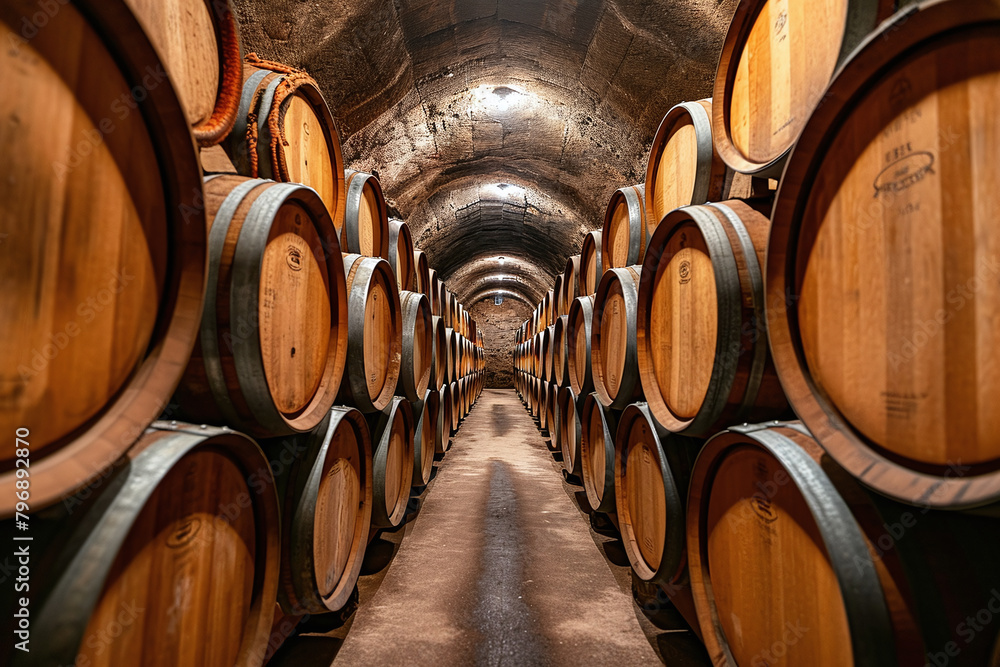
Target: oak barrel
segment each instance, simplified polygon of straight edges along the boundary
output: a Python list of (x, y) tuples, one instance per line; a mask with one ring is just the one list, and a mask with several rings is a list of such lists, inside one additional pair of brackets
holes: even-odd
[(554, 320), (567, 313), (562, 312), (563, 277), (562, 274), (558, 274), (555, 278), (553, 285), (553, 298), (554, 304), (552, 310), (553, 320)]
[(437, 454), (444, 454), (450, 447), (451, 426), (452, 420), (452, 412), (453, 408), (450, 388), (446, 383), (438, 390), (439, 396), (439, 412), (437, 422), (437, 431), (435, 441), (435, 450)]
[(600, 283), (594, 299), (591, 333), (592, 370), (594, 387), (604, 405), (618, 409), (622, 409), (642, 395), (642, 387), (639, 377), (636, 343), (636, 310), (641, 267), (608, 269)]
[(316, 192), (303, 186), (221, 174), (205, 178), (205, 205), (210, 222), (208, 282), (200, 337), (175, 396), (183, 416), (192, 421), (230, 425), (256, 436), (267, 437), (312, 430), (326, 417), (341, 384), (347, 352), (347, 298), (343, 266), (335, 228)]
[(389, 240), (388, 259), (393, 269), (397, 279), (397, 284), (400, 290), (413, 290), (415, 283), (415, 274), (412, 236), (408, 225), (403, 221), (395, 219), (389, 219)]
[(238, 23), (229, 0), (126, 0), (164, 61), (165, 68), (184, 108), (195, 138), (201, 146), (212, 146), (222, 142), (232, 129), (236, 120), (242, 88), (243, 65)]
[(281, 501), (282, 531), (281, 583), (278, 598), (284, 613), (298, 615), (338, 611), (348, 603), (358, 579), (368, 539), (373, 501), (373, 455), (369, 428), (362, 414), (354, 408), (335, 406), (313, 432), (267, 442), (265, 446), (277, 484), (278, 497)]
[(32, 585), (31, 653), (14, 652), (14, 665), (88, 664), (97, 667), (143, 664), (155, 655), (157, 665), (262, 665), (278, 589), (280, 555), (278, 502), (268, 461), (254, 441), (232, 430), (157, 422), (128, 453), (127, 463), (116, 471), (93, 504), (66, 522), (67, 541), (52, 563), (44, 595), (37, 595)]
[(410, 494), (414, 469), (414, 414), (410, 403), (401, 397), (394, 397), (382, 412), (369, 415), (374, 448), (373, 471), (373, 504), (371, 524), (374, 529), (393, 528), (401, 524), (405, 516)]
[(582, 295), (581, 257), (578, 255), (570, 257), (567, 261), (563, 276), (561, 300), (562, 300), (562, 314), (568, 315), (573, 302), (577, 298)]
[(579, 453), (581, 474), (589, 505), (596, 511), (608, 514), (616, 513), (615, 484), (615, 445), (614, 438), (617, 426), (617, 413), (603, 406), (594, 392), (586, 396), (582, 404), (580, 417), (581, 427)]
[(402, 322), (399, 296), (390, 266), (385, 259), (350, 254), (344, 256), (349, 304), (348, 323), (348, 346), (346, 378), (342, 384), (339, 399), (366, 413), (380, 412), (390, 404), (399, 378), (402, 352)]
[(634, 403), (624, 410), (619, 421), (615, 437), (615, 485), (616, 511), (623, 543), (634, 572), (641, 580), (664, 584), (681, 581), (685, 565), (685, 508), (689, 475), (699, 448), (699, 441), (667, 433), (658, 426), (645, 403)]
[(397, 395), (405, 396), (410, 402), (418, 401), (425, 393), (430, 381), (433, 351), (432, 320), (428, 301), (424, 295), (417, 292), (403, 291), (400, 295), (402, 322), (402, 349), (401, 366), (397, 388)]
[[(0, 112), (6, 123), (3, 135), (5, 172), (0, 189), (0, 225), (5, 235), (0, 246), (0, 329), (5, 333), (0, 352), (0, 423), (12, 441), (0, 457), (0, 515), (12, 516), (17, 502), (14, 437), (19, 428), (29, 430), (31, 450), (31, 509), (38, 510), (75, 490), (116, 461), (166, 407), (196, 340), (203, 298), (207, 236), (201, 204), (202, 186), (196, 151), (181, 103), (169, 81), (162, 80), (137, 101), (130, 94), (151, 71), (162, 71), (162, 62), (122, 0), (83, 1), (59, 5), (55, 15), (42, 14), (36, 1), (14, 0), (0, 4), (0, 79), (6, 94), (0, 96)], [(140, 112), (102, 126), (110, 102), (125, 99)], [(31, 21), (39, 14), (47, 20), (41, 28)]]
[(244, 82), (236, 123), (224, 146), (237, 170), (243, 175), (305, 185), (314, 189), (325, 204), (336, 227), (340, 229), (344, 221), (346, 200), (345, 193), (344, 166), (339, 136), (334, 120), (316, 81), (301, 70), (257, 58), (255, 54), (248, 54), (244, 68)]
[(568, 365), (570, 354), (570, 347), (568, 315), (563, 315), (557, 318), (553, 327), (552, 340), (552, 351), (553, 357), (552, 364), (553, 376), (552, 380), (560, 387), (567, 387), (571, 383), (568, 371)]
[(735, 200), (717, 204), (679, 208), (668, 214), (654, 232), (643, 268), (637, 303), (637, 341), (638, 367), (646, 401), (658, 422), (673, 432), (706, 437), (734, 423), (774, 419), (789, 410), (767, 349), (762, 269), (770, 222), (764, 213), (743, 202)]
[(461, 402), (458, 381), (452, 381), (448, 386), (451, 396), (451, 434), (457, 432), (462, 417), (461, 412)]
[(944, 508), (970, 507), (1000, 501), (1000, 380), (993, 370), (1000, 334), (992, 316), (1000, 305), (1000, 237), (996, 227), (1000, 206), (993, 183), (999, 182), (994, 154), (1000, 147), (995, 121), (1000, 113), (1000, 10), (995, 3), (973, 1), (960, 3), (927, 3), (913, 7), (868, 39), (830, 85), (828, 99), (809, 120), (789, 161), (773, 216), (766, 269), (768, 328), (775, 365), (792, 407), (831, 456), (868, 486), (902, 501)]
[(557, 448), (561, 451), (563, 458), (563, 467), (567, 474), (577, 477), (582, 475), (580, 450), (581, 432), (580, 408), (582, 403), (569, 387), (563, 387), (556, 390), (556, 406), (558, 414), (558, 443)]
[(414, 290), (425, 295), (430, 303), (432, 298), (432, 284), (429, 263), (426, 254), (421, 250), (415, 249), (413, 253), (414, 279)]
[(822, 98), (837, 67), (877, 24), (880, 0), (789, 0), (785, 2), (769, 2), (765, 0), (746, 0), (738, 4), (723, 45), (713, 89), (712, 132), (717, 151), (728, 166), (739, 172), (777, 178), (788, 152)]
[(429, 387), (438, 389), (446, 382), (447, 362), (446, 355), (448, 350), (446, 335), (446, 329), (441, 317), (432, 316), (430, 336), (432, 345), (431, 365)]
[(613, 193), (607, 206), (601, 236), (601, 255), (602, 267), (605, 272), (612, 268), (621, 268), (641, 264), (643, 260), (651, 229), (659, 220), (647, 222), (644, 185), (622, 187)]
[(431, 268), (429, 271), (430, 283), (430, 293), (428, 296), (431, 302), (433, 315), (438, 317), (442, 316), (440, 300), (440, 291), (443, 284), (438, 277), (436, 269)]
[(436, 389), (427, 389), (423, 400), (412, 403), (412, 410), (416, 423), (414, 430), (414, 458), (412, 486), (424, 486), (429, 483), (433, 470), (434, 458), (437, 446), (438, 422), (440, 410), (440, 395)]
[(732, 428), (708, 441), (692, 473), (687, 521), (689, 571), (698, 615), (707, 650), (715, 663), (747, 664), (785, 658), (788, 664), (830, 665), (861, 664), (923, 664), (924, 660), (898, 662), (894, 645), (892, 619), (887, 600), (895, 597), (880, 577), (867, 542), (849, 508), (821, 464), (822, 452), (801, 425), (788, 424), (770, 428), (755, 426)]
[(570, 385), (574, 392), (579, 395), (589, 394), (593, 389), (592, 359), (591, 351), (592, 323), (594, 296), (587, 295), (576, 298), (570, 309), (565, 329), (567, 338), (568, 354), (566, 372), (569, 378)]
[(351, 170), (344, 170), (346, 196), (345, 215), (341, 232), (341, 243), (345, 252), (389, 259), (390, 234), (387, 205), (380, 182), (373, 174)]
[(597, 286), (603, 275), (605, 268), (602, 263), (602, 232), (598, 231), (588, 232), (584, 239), (581, 249), (581, 273), (580, 284), (582, 294), (590, 295), (597, 291)]
[(712, 99), (681, 103), (670, 109), (663, 119), (654, 137), (647, 165), (645, 195), (645, 210), (654, 228), (670, 211), (681, 207), (719, 201), (722, 197), (726, 185), (727, 168), (714, 147), (711, 122)]

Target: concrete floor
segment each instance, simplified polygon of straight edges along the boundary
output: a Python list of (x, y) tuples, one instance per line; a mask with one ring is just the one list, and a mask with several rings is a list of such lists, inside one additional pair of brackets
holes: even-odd
[(377, 538), (370, 546), (359, 588), (360, 608), (345, 624), (321, 616), (310, 620), (282, 648), (270, 664), (291, 667), (338, 665), (643, 665), (647, 664), (700, 665), (707, 659), (691, 632), (668, 614), (654, 626), (633, 602), (630, 569), (619, 540), (593, 531), (588, 514), (579, 507), (583, 489), (566, 484), (540, 433), (512, 390), (486, 390), (463, 424), (426, 492), (410, 504), (415, 514), (404, 528)]

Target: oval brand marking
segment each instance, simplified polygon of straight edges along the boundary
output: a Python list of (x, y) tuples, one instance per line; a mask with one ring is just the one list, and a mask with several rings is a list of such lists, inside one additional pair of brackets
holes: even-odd
[(286, 261), (289, 267), (294, 271), (301, 271), (303, 267), (302, 264), (302, 254), (300, 250), (294, 246), (288, 246)]
[(687, 260), (683, 260), (680, 265), (679, 272), (680, 284), (686, 284), (690, 282), (691, 278), (691, 263)]
[(166, 546), (173, 549), (181, 548), (191, 543), (200, 531), (201, 525), (200, 519), (196, 518), (191, 518), (184, 522), (174, 531), (169, 536), (166, 541)]
[(770, 500), (762, 494), (758, 493), (751, 496), (748, 500), (751, 507), (756, 514), (768, 524), (773, 523), (778, 517), (772, 508)]
[(874, 181), (875, 194), (873, 198), (877, 198), (884, 193), (897, 193), (907, 189), (922, 181), (929, 174), (934, 174), (933, 166), (935, 159), (934, 155), (927, 151), (917, 151), (895, 161), (881, 171)]

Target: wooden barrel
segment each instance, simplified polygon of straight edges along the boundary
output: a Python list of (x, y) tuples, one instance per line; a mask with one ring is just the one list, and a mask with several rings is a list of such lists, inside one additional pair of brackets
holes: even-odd
[(390, 233), (387, 205), (379, 179), (372, 174), (351, 170), (344, 170), (346, 196), (345, 215), (341, 231), (341, 244), (345, 252), (367, 256), (389, 259)]
[(715, 149), (711, 127), (712, 99), (678, 104), (668, 111), (654, 136), (646, 171), (645, 210), (654, 228), (670, 211), (681, 207), (719, 201), (723, 196), (728, 170)]
[(371, 519), (373, 492), (372, 448), (368, 425), (360, 412), (352, 408), (338, 406), (333, 408), (315, 430), (310, 433), (268, 442), (265, 446), (277, 484), (277, 490), (282, 508), (282, 548), (279, 599), (283, 612), (292, 615), (314, 614), (340, 610), (348, 603), (358, 579), (368, 539)]
[(450, 317), (448, 309), (448, 296), (449, 292), (446, 285), (443, 281), (440, 281), (438, 285), (438, 290), (437, 295), (439, 306), (439, 315), (443, 318), (446, 327), (451, 327)]
[(777, 178), (788, 152), (821, 99), (835, 70), (861, 41), (877, 25), (880, 0), (825, 0), (821, 3), (804, 0), (791, 0), (786, 4), (770, 4), (764, 0), (751, 0), (738, 4), (723, 45), (713, 90), (712, 133), (717, 151), (728, 166), (739, 172)]
[(615, 484), (615, 445), (614, 438), (617, 426), (617, 413), (602, 405), (594, 392), (585, 397), (580, 410), (580, 418), (581, 426), (579, 452), (581, 474), (589, 505), (596, 511), (608, 514), (616, 513)]
[(698, 448), (699, 441), (667, 433), (658, 427), (645, 403), (637, 403), (627, 407), (621, 415), (615, 437), (616, 448), (614, 465), (616, 508), (622, 540), (633, 570), (641, 580), (664, 584), (680, 581), (685, 567), (685, 507), (688, 479)]
[(175, 398), (186, 418), (193, 421), (228, 425), (254, 435), (265, 437), (312, 430), (327, 416), (340, 386), (348, 350), (348, 305), (343, 264), (335, 230), (327, 210), (315, 192), (302, 186), (229, 175), (209, 176), (205, 182), (205, 204), (211, 227), (209, 242), (210, 265), (200, 337)]
[(397, 284), (400, 290), (413, 290), (415, 283), (415, 271), (412, 235), (407, 224), (403, 221), (392, 218), (389, 222), (389, 254), (388, 258), (397, 278)]
[(592, 358), (591, 353), (592, 321), (594, 297), (589, 295), (576, 298), (570, 309), (565, 329), (568, 348), (568, 354), (566, 372), (569, 378), (570, 386), (577, 395), (584, 395), (590, 393), (593, 389)]
[(562, 288), (563, 278), (561, 273), (555, 277), (553, 285), (553, 299), (554, 303), (553, 308), (553, 318), (557, 319), (566, 313), (562, 313), (562, 302), (563, 286)]
[(567, 387), (570, 383), (568, 368), (569, 357), (571, 356), (570, 347), (568, 315), (563, 315), (556, 319), (552, 337), (553, 359), (552, 363), (553, 371), (553, 381), (560, 387)]
[(541, 368), (540, 377), (547, 382), (552, 382), (554, 378), (554, 329), (554, 325), (549, 325), (542, 333), (542, 345)]
[(581, 403), (569, 387), (563, 387), (556, 390), (556, 396), (555, 400), (557, 413), (558, 442), (557, 447), (561, 452), (563, 457), (563, 466), (567, 474), (577, 477), (582, 476), (580, 451), (581, 433), (581, 425), (579, 408)]
[(639, 380), (636, 345), (636, 308), (641, 266), (624, 268), (609, 269), (600, 282), (594, 301), (591, 338), (592, 370), (594, 388), (605, 406), (622, 409), (641, 396), (642, 386)]
[(429, 263), (426, 254), (421, 250), (415, 249), (413, 253), (414, 278), (415, 282), (415, 291), (419, 292), (425, 295), (430, 303), (432, 298), (432, 284)]
[(736, 427), (713, 438), (705, 447), (692, 474), (687, 519), (688, 555), (692, 588), (705, 644), (715, 664), (768, 664), (782, 656), (790, 664), (828, 665), (863, 664), (923, 664), (923, 654), (915, 661), (898, 661), (894, 649), (891, 608), (902, 604), (880, 578), (868, 544), (848, 506), (821, 465), (821, 452), (802, 427), (785, 425), (778, 428)]
[(680, 208), (668, 213), (653, 235), (643, 268), (644, 280), (638, 292), (636, 333), (639, 372), (646, 400), (657, 421), (669, 431), (699, 436), (711, 435), (731, 424), (778, 418), (789, 410), (767, 348), (762, 270), (770, 223), (765, 213), (735, 199), (721, 204)]
[(446, 382), (447, 364), (447, 345), (446, 330), (442, 318), (432, 315), (430, 336), (432, 344), (431, 365), (429, 385), (431, 388), (438, 389)]
[(569, 258), (563, 274), (562, 291), (561, 297), (563, 314), (568, 315), (571, 307), (575, 299), (582, 295), (581, 290), (581, 257), (578, 255)]
[(790, 160), (773, 216), (766, 270), (768, 328), (775, 365), (792, 407), (830, 455), (865, 484), (901, 501), (945, 508), (971, 507), (1000, 500), (1000, 414), (993, 407), (1000, 399), (1000, 383), (993, 378), (993, 350), (1000, 349), (1000, 333), (992, 315), (1000, 304), (1000, 237), (995, 226), (1000, 206), (992, 190), (978, 189), (995, 178), (994, 149), (1000, 148), (1000, 137), (995, 133), (1000, 60), (995, 30), (998, 13), (996, 3), (924, 4), (887, 24), (862, 46), (831, 84), (829, 99), (810, 119)]
[(342, 383), (339, 398), (343, 402), (351, 405), (366, 413), (379, 412), (390, 405), (400, 373), (402, 346), (402, 326), (399, 296), (391, 269), (384, 259), (349, 254), (344, 256), (349, 304), (348, 325), (348, 348), (346, 381)]
[(588, 295), (593, 294), (597, 291), (597, 286), (603, 276), (604, 268), (602, 264), (602, 232), (595, 231), (587, 234), (584, 238), (581, 249), (581, 284), (581, 292)]
[(459, 387), (457, 381), (454, 381), (449, 384), (449, 390), (451, 394), (452, 415), (451, 426), (451, 433), (454, 434), (458, 429), (462, 417), (461, 414), (461, 401)]
[(445, 326), (445, 357), (444, 361), (445, 369), (445, 382), (450, 383), (458, 379), (458, 375), (456, 365), (457, 356), (458, 334), (452, 328)]
[(428, 302), (425, 296), (417, 292), (403, 291), (400, 295), (402, 322), (402, 356), (396, 394), (404, 396), (411, 402), (418, 400), (423, 396), (429, 386), (433, 354), (432, 319)]
[(645, 204), (645, 185), (636, 185), (618, 189), (612, 194), (607, 207), (601, 235), (601, 255), (602, 267), (605, 272), (612, 268), (622, 268), (642, 263), (651, 230), (648, 225)]
[(440, 410), (440, 396), (437, 389), (427, 389), (425, 393), (424, 399), (413, 403), (411, 407), (413, 414), (417, 421), (414, 431), (414, 457), (412, 485), (422, 487), (429, 483), (433, 470), (434, 459), (438, 437), (438, 422)]
[(373, 468), (373, 492), (372, 527), (377, 529), (398, 527), (404, 519), (409, 500), (414, 468), (414, 415), (410, 403), (401, 397), (393, 397), (390, 403), (383, 411), (369, 416), (374, 447)]
[(262, 60), (249, 53), (244, 71), (244, 81), (239, 110), (233, 130), (223, 145), (240, 174), (282, 182), (302, 184), (312, 188), (321, 196), (338, 230), (344, 222), (346, 202), (343, 158), (337, 127), (317, 83), (302, 71), (283, 65)]
[(261, 664), (266, 650), (278, 589), (280, 547), (278, 505), (269, 463), (253, 440), (230, 430), (157, 422), (161, 430), (149, 430), (128, 453), (128, 464), (120, 467), (98, 500), (66, 523), (67, 543), (54, 558), (44, 597), (32, 591), (30, 654), (13, 650), (15, 665), (89, 664), (98, 667), (143, 664), (154, 654), (158, 665), (227, 664)]
[[(207, 235), (204, 224), (200, 170), (189, 127), (176, 93), (166, 79), (133, 101), (128, 91), (142, 84), (142, 77), (163, 65), (122, 0), (61, 3), (53, 16), (41, 12), (37, 2), (14, 0), (0, 6), (0, 63), (4, 84), (0, 110), (9, 130), (4, 133), (5, 174), (1, 184), (3, 241), (0, 245), (0, 324), (5, 339), (0, 349), (0, 422), (12, 441), (0, 456), (0, 516), (15, 514), (15, 433), (26, 428), (31, 450), (31, 509), (38, 510), (80, 487), (115, 461), (165, 409), (197, 337), (204, 288)], [(108, 103), (124, 97), (141, 111), (113, 121), (114, 133), (98, 122), (108, 114)], [(47, 19), (43, 30), (33, 22), (36, 16)]]
[(211, 146), (222, 142), (232, 129), (236, 120), (242, 87), (243, 66), (238, 24), (229, 0), (126, 0), (159, 53), (184, 108), (195, 138), (201, 146)]
[(437, 431), (435, 441), (435, 450), (437, 454), (444, 454), (449, 448), (451, 443), (450, 441), (452, 417), (453, 408), (450, 387), (446, 383), (438, 390), (439, 396), (439, 411), (437, 423)]
[(430, 290), (428, 297), (430, 299), (432, 308), (432, 313), (434, 316), (441, 317), (440, 294), (440, 289), (441, 283), (436, 270), (432, 268), (429, 270)]

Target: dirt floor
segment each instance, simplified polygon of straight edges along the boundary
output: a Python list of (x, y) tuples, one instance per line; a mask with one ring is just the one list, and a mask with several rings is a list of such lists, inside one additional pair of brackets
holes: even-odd
[(612, 530), (595, 531), (581, 488), (564, 482), (559, 464), (513, 390), (486, 390), (464, 422), (425, 493), (411, 501), (411, 514), (404, 528), (377, 537), (369, 547), (359, 587), (359, 608), (346, 622), (331, 615), (307, 620), (269, 663), (283, 667), (316, 667), (330, 665), (641, 665), (649, 664), (708, 665), (703, 648), (668, 604), (660, 605), (652, 624), (633, 599), (631, 571), (621, 543)]

